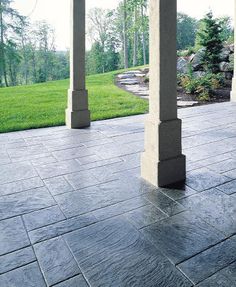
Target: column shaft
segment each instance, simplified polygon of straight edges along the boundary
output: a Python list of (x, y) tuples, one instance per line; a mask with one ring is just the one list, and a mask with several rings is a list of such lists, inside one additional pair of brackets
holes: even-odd
[(177, 117), (177, 100), (176, 77), (177, 73), (176, 64), (176, 5), (176, 0), (150, 0), (150, 97), (149, 101), (150, 105), (150, 110), (145, 123), (145, 151), (142, 156), (141, 163), (141, 169), (142, 177), (151, 183), (157, 186), (164, 186), (185, 180), (186, 171), (185, 164), (185, 157), (182, 153), (181, 136), (181, 121)]
[(88, 93), (85, 87), (85, 74), (86, 76), (85, 67), (85, 10), (85, 0), (71, 0), (71, 34), (70, 57), (70, 88), (68, 91), (68, 106), (66, 112), (66, 123), (69, 128), (81, 128), (86, 127), (90, 125), (90, 113), (88, 109)]

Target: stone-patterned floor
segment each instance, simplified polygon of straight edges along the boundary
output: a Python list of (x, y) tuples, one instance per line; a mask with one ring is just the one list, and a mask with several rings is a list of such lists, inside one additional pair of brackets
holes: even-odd
[(179, 287), (196, 285), (202, 287), (236, 287), (236, 104), (224, 103), (180, 110), (180, 116), (183, 120), (183, 138), (184, 152), (187, 156), (187, 167), (188, 171), (186, 186), (180, 190), (157, 189), (143, 182), (139, 177), (140, 153), (143, 149), (143, 124), (144, 116), (137, 116), (93, 123), (91, 129), (81, 130), (71, 130), (61, 127), (32, 130), (0, 135), (0, 287), (41, 287), (45, 286), (72, 287), (98, 286)]

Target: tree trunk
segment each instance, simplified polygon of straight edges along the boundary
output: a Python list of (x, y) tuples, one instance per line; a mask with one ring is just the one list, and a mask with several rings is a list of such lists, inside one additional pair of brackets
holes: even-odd
[(4, 36), (3, 19), (3, 12), (2, 5), (3, 5), (1, 0), (0, 1), (0, 56), (2, 63), (2, 71), (4, 78), (6, 88), (7, 87), (9, 86), (8, 83), (7, 79), (6, 64), (5, 56), (4, 45)]
[(143, 54), (143, 64), (145, 65), (147, 64), (146, 49), (146, 40), (145, 36), (144, 23), (144, 16), (143, 5), (141, 5), (141, 9), (142, 25), (142, 38)]
[(124, 22), (123, 27), (123, 42), (124, 58), (124, 67), (126, 70), (129, 66), (128, 61), (128, 44), (127, 27), (127, 9), (126, 0), (124, 0), (124, 15), (123, 24)]
[(137, 52), (138, 46), (137, 48), (138, 44), (138, 38), (137, 23), (137, 7), (135, 7), (134, 16), (134, 23), (135, 27), (134, 32), (134, 36), (133, 51), (133, 65), (134, 67), (137, 66)]

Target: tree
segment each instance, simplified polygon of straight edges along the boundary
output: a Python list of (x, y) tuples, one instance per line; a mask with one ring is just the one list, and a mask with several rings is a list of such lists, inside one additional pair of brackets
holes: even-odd
[(230, 17), (226, 16), (217, 19), (221, 28), (221, 37), (223, 42), (228, 42), (232, 37), (233, 39), (233, 35), (232, 20)]
[(207, 70), (208, 70), (214, 73), (218, 72), (218, 65), (220, 61), (220, 54), (223, 47), (223, 41), (221, 35), (222, 30), (218, 20), (213, 18), (213, 15), (211, 11), (202, 19), (203, 26), (202, 30), (198, 31), (199, 43), (205, 48), (205, 52), (203, 55), (202, 59), (203, 63)]
[(124, 67), (126, 70), (129, 66), (128, 61), (128, 46), (127, 25), (127, 0), (124, 0), (123, 3), (123, 45), (124, 61)]
[[(12, 55), (12, 48), (16, 45), (15, 40), (20, 33), (20, 28), (25, 19), (25, 17), (21, 16), (16, 10), (11, 8), (11, 3), (14, 1), (10, 0), (0, 0), (0, 78), (4, 77), (5, 86), (9, 86), (8, 82), (7, 59), (7, 55), (11, 57), (16, 55), (17, 54)], [(1, 79), (1, 83), (3, 82)], [(11, 60), (13, 59), (8, 59)]]
[(197, 29), (198, 21), (195, 19), (183, 13), (178, 13), (177, 16), (177, 49), (179, 50), (183, 50), (194, 46)]
[(99, 66), (98, 70), (103, 73), (108, 71), (117, 69), (117, 65), (112, 66), (110, 61), (106, 60), (109, 53), (109, 58), (112, 54), (116, 59), (118, 52), (117, 54), (117, 49), (119, 45), (119, 40), (116, 33), (115, 20), (116, 15), (114, 10), (104, 10), (100, 8), (94, 8), (89, 11), (88, 16), (88, 33), (93, 44), (91, 51), (90, 55), (89, 55), (88, 59), (92, 59), (93, 57), (91, 54), (94, 53), (96, 60), (88, 61), (87, 65), (92, 63), (98, 63), (99, 58)]

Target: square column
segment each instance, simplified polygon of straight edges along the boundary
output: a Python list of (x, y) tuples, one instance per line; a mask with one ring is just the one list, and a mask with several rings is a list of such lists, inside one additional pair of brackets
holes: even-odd
[(186, 176), (186, 162), (185, 157), (182, 153), (181, 134), (181, 120), (177, 118), (177, 63), (176, 40), (177, 5), (176, 0), (150, 0), (150, 81), (149, 114), (146, 119), (145, 124), (145, 151), (142, 155), (141, 162), (141, 176), (146, 180), (156, 186), (165, 186), (184, 181)]
[(85, 45), (85, 0), (71, 0), (71, 34), (70, 57), (70, 88), (68, 91), (68, 105), (66, 111), (66, 125), (70, 128), (82, 128), (90, 126), (90, 113), (88, 109), (88, 93), (85, 86)]
[(232, 102), (236, 102), (236, 0), (234, 2), (234, 75), (232, 80), (232, 84), (231, 99)]

